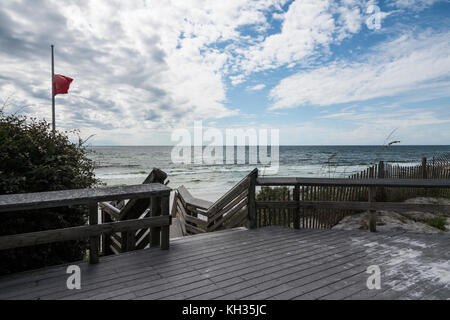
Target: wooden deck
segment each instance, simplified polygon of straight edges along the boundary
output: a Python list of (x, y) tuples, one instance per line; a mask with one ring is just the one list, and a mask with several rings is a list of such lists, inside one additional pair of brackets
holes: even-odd
[[(241, 228), (187, 237), (171, 240), (170, 250), (148, 249), (100, 258), (100, 264), (79, 263), (81, 270), (81, 290), (67, 290), (66, 285), (66, 266), (57, 266), (0, 278), (0, 299), (446, 299), (450, 298), (450, 237), (445, 235), (398, 233), (372, 233), (360, 231), (342, 231), (303, 229), (299, 230), (277, 227), (266, 227), (250, 230)], [(369, 290), (366, 285), (367, 278), (371, 275), (365, 272), (370, 265), (378, 265), (381, 270), (381, 290)]]

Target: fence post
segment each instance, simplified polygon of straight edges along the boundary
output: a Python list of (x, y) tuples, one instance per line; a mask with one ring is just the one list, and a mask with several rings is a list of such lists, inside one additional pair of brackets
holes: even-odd
[(258, 171), (256, 168), (250, 175), (249, 177), (250, 181), (248, 195), (248, 214), (249, 228), (252, 229), (257, 228), (256, 206), (255, 203), (256, 184), (256, 180), (258, 176)]
[[(170, 225), (166, 225), (168, 226), (163, 226), (161, 229), (161, 249), (164, 250), (168, 250), (169, 248), (170, 229)], [(163, 196), (161, 199), (161, 215), (164, 216), (169, 216), (169, 196)]]
[(295, 185), (293, 192), (293, 200), (296, 201), (297, 205), (295, 209), (294, 210), (294, 218), (293, 225), (294, 229), (299, 229), (300, 227), (300, 208), (299, 204), (300, 198), (300, 189), (298, 185)]
[[(386, 189), (383, 187), (379, 187), (377, 193), (376, 201), (385, 201), (387, 197), (386, 193)], [(380, 161), (378, 165), (378, 174), (377, 178), (380, 179), (384, 179), (385, 177), (385, 168), (384, 161)]]
[[(150, 247), (155, 247), (160, 245), (160, 239), (161, 227), (151, 227), (150, 230), (149, 239), (149, 243)], [(161, 197), (160, 197), (155, 196), (151, 197), (151, 217), (159, 216), (161, 213)]]
[[(97, 264), (99, 261), (99, 256), (100, 236), (93, 236), (89, 238), (89, 262), (92, 264)], [(89, 205), (89, 225), (94, 225), (98, 224), (98, 206), (97, 202)]]
[[(376, 232), (376, 211), (371, 209), (369, 209), (370, 214), (369, 223), (369, 231), (372, 232)], [(375, 201), (375, 196), (376, 188), (374, 187), (369, 187), (368, 194), (368, 198), (369, 204), (370, 204)]]
[(427, 179), (427, 159), (428, 158), (424, 157), (422, 159), (422, 177), (423, 179)]

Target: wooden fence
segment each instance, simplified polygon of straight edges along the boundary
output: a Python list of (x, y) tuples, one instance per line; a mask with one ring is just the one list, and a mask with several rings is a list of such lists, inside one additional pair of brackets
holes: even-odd
[[(274, 199), (259, 197), (249, 197), (249, 225), (253, 228), (271, 225), (278, 225), (296, 228), (331, 228), (347, 213), (352, 212), (371, 211), (371, 216), (369, 227), (371, 231), (376, 231), (375, 218), (376, 210), (411, 211), (441, 212), (450, 213), (450, 206), (429, 204), (416, 204), (397, 202), (377, 202), (377, 196), (386, 188), (396, 189), (401, 188), (450, 189), (450, 179), (389, 179), (385, 178), (343, 179), (299, 178), (287, 178), (257, 177), (253, 176), (254, 181), (249, 183), (262, 188), (275, 187), (281, 188), (282, 198), (279, 193)], [(368, 196), (365, 200), (363, 194)]]
[[(98, 263), (100, 248), (100, 237), (116, 233), (129, 234), (128, 240), (133, 239), (136, 231), (150, 228), (150, 237), (163, 249), (169, 249), (169, 228), (171, 221), (169, 213), (169, 198), (171, 189), (160, 183), (149, 183), (141, 185), (119, 187), (88, 189), (82, 189), (22, 194), (0, 195), (0, 213), (77, 205), (87, 205), (89, 209), (89, 225), (4, 236), (0, 236), (0, 250), (72, 240), (89, 239), (89, 263)], [(118, 201), (130, 198), (129, 202), (142, 204), (141, 200), (145, 199), (146, 203), (151, 203), (152, 208), (156, 208), (149, 217), (139, 219), (129, 215), (127, 220), (115, 222), (109, 222), (98, 224), (98, 203), (106, 201)], [(135, 242), (131, 240), (127, 249), (132, 249)], [(122, 213), (116, 212), (118, 216)]]

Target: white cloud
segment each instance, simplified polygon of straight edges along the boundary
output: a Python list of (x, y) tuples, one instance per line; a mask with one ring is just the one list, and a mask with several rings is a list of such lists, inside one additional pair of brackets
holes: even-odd
[(450, 87), (448, 79), (450, 67), (450, 58), (447, 54), (450, 50), (450, 33), (433, 35), (423, 34), (418, 37), (404, 35), (394, 40), (379, 45), (369, 54), (363, 57), (361, 62), (344, 61), (338, 62), (312, 70), (303, 71), (282, 80), (276, 87), (271, 90), (270, 95), (274, 102), (271, 109), (290, 108), (307, 105), (317, 105), (321, 106), (356, 101), (361, 101), (379, 97), (391, 96), (423, 89), (427, 89), (425, 93), (430, 98), (447, 94)]
[(115, 128), (134, 128), (149, 129), (161, 127), (168, 128), (190, 122), (195, 119), (220, 118), (236, 114), (238, 110), (232, 110), (225, 106), (226, 92), (223, 76), (229, 66), (230, 52), (226, 49), (214, 49), (215, 44), (228, 41), (235, 42), (239, 40), (240, 34), (237, 29), (241, 26), (252, 25), (264, 30), (268, 26), (264, 12), (271, 8), (280, 9), (281, 0), (219, 2), (208, 0), (173, 1), (170, 5), (161, 1), (124, 2), (120, 1), (50, 1), (34, 1), (26, 5), (19, 1), (12, 1), (2, 4), (0, 11), (0, 67), (2, 71), (0, 79), (0, 98), (15, 92), (16, 103), (30, 105), (27, 114), (50, 119), (50, 83), (49, 44), (55, 43), (56, 72), (75, 78), (69, 96), (57, 96), (57, 125), (69, 128), (87, 126), (108, 130)]
[(443, 0), (389, 0), (388, 3), (389, 6), (396, 7), (402, 9), (407, 9), (411, 10), (418, 11), (422, 10), (433, 5), (434, 3), (442, 1)]
[(250, 87), (249, 86), (247, 90), (252, 91), (258, 91), (263, 89), (267, 86), (264, 84), (257, 84), (257, 85)]

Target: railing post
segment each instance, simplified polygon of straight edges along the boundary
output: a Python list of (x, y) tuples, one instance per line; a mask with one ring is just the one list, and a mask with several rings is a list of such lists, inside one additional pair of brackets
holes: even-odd
[(293, 192), (293, 200), (297, 202), (297, 205), (295, 209), (294, 210), (294, 218), (293, 225), (294, 229), (299, 229), (300, 227), (300, 208), (299, 204), (300, 198), (300, 189), (299, 185), (295, 185)]
[[(149, 243), (150, 247), (155, 247), (160, 245), (160, 241), (161, 227), (152, 227), (151, 229), (150, 227)], [(151, 212), (150, 212), (152, 217), (159, 216), (161, 213), (161, 197), (159, 197), (155, 196), (151, 198)]]
[(427, 159), (428, 158), (424, 157), (422, 159), (422, 177), (423, 179), (427, 179)]
[[(170, 229), (170, 225), (166, 225), (168, 226), (163, 226), (161, 229), (161, 249), (163, 250), (167, 250), (169, 249)], [(164, 216), (169, 216), (169, 196), (163, 196), (161, 199), (161, 215)]]
[[(99, 261), (99, 252), (100, 240), (100, 236), (92, 236), (89, 240), (89, 262), (92, 264), (97, 264)], [(94, 203), (89, 205), (89, 225), (94, 225), (98, 224), (98, 203)]]
[[(111, 234), (107, 233), (102, 235), (102, 251), (103, 255), (109, 255), (112, 253), (110, 248), (111, 242)], [(101, 215), (102, 219), (101, 223), (105, 223), (112, 222), (112, 220), (110, 216), (105, 210), (101, 209)]]
[(250, 181), (248, 195), (248, 214), (249, 228), (252, 229), (257, 228), (256, 206), (255, 202), (256, 184), (256, 180), (258, 176), (258, 170), (256, 169), (249, 177)]
[[(371, 209), (368, 211), (370, 212), (369, 225), (369, 231), (372, 232), (376, 232), (376, 211)], [(376, 188), (374, 187), (369, 187), (368, 194), (368, 198), (369, 204), (370, 204), (375, 201)]]

